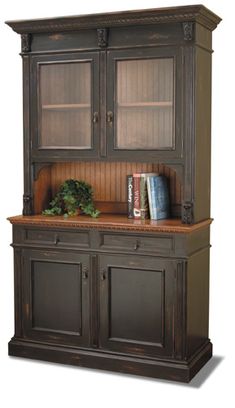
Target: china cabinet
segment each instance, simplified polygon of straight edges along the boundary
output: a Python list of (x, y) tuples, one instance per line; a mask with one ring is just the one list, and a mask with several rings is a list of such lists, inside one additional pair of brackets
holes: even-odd
[[(8, 218), (13, 225), (13, 244), (15, 260), (15, 333), (9, 344), (10, 355), (180, 381), (189, 382), (212, 355), (212, 345), (208, 337), (210, 217), (211, 75), (212, 32), (220, 21), (219, 17), (202, 5), (32, 20), (8, 21), (8, 26), (21, 35), (23, 68), (24, 146), (24, 182), (23, 215)], [(171, 209), (171, 219), (158, 221), (127, 219), (126, 176), (133, 172), (154, 172), (166, 175), (169, 182)], [(83, 215), (66, 218), (41, 215), (62, 182), (70, 178), (85, 180), (94, 187), (95, 203), (101, 214), (96, 220)]]

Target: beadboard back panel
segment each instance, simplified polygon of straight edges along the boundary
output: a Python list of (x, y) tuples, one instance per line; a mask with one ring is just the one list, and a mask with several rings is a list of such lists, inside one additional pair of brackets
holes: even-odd
[(160, 174), (164, 174), (169, 180), (171, 204), (171, 211), (174, 216), (180, 216), (181, 194), (181, 185), (175, 171), (165, 165), (149, 163), (119, 162), (69, 162), (67, 163), (56, 163), (46, 167), (42, 168), (34, 185), (34, 213), (37, 214), (47, 207), (50, 200), (56, 193), (60, 185), (67, 179), (74, 179), (83, 180), (92, 185), (94, 192), (94, 198), (97, 206), (103, 213), (120, 213), (125, 214), (127, 211), (127, 200), (126, 175), (138, 172), (156, 172)]

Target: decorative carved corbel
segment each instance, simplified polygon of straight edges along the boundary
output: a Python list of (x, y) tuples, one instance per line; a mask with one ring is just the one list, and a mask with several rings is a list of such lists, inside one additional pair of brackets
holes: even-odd
[(28, 34), (21, 34), (21, 49), (22, 53), (29, 52), (31, 51), (31, 34), (27, 33)]
[(103, 48), (107, 47), (108, 43), (108, 29), (106, 28), (100, 28), (102, 29), (97, 29), (98, 46), (102, 48)]
[(23, 195), (23, 215), (31, 215), (32, 198), (30, 195), (25, 195), (27, 194)]
[(183, 24), (183, 28), (184, 40), (189, 41), (193, 39), (193, 31), (194, 23), (192, 22), (183, 22), (185, 23), (181, 23)]
[(40, 162), (38, 163), (33, 163), (32, 168), (33, 179), (35, 182), (38, 178), (39, 174), (42, 169), (42, 168), (46, 167), (51, 166), (52, 163), (44, 162)]
[(186, 224), (192, 224), (193, 222), (193, 203), (188, 201), (182, 203), (182, 222)]
[(175, 171), (176, 174), (181, 184), (183, 185), (184, 177), (184, 168), (182, 164), (179, 164), (167, 162), (166, 164), (165, 162), (165, 165)]

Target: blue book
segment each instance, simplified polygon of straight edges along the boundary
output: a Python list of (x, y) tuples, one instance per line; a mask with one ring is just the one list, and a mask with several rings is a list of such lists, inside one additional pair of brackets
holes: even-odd
[(154, 176), (147, 176), (147, 184), (150, 218), (153, 220), (158, 220), (162, 219), (169, 218), (170, 214), (170, 205), (168, 185), (167, 180), (165, 176)]

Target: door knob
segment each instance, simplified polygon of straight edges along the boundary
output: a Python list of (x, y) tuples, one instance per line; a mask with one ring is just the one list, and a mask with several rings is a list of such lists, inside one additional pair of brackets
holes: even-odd
[(108, 111), (107, 114), (107, 122), (111, 125), (113, 122), (113, 112), (112, 111)]
[(88, 277), (88, 267), (84, 266), (82, 270), (82, 275), (83, 279), (87, 279)]
[(106, 269), (102, 269), (101, 274), (101, 279), (103, 282), (106, 278), (106, 271), (107, 273)]
[(93, 121), (94, 125), (96, 123), (98, 123), (99, 117), (99, 116), (98, 112), (94, 112), (93, 115)]

